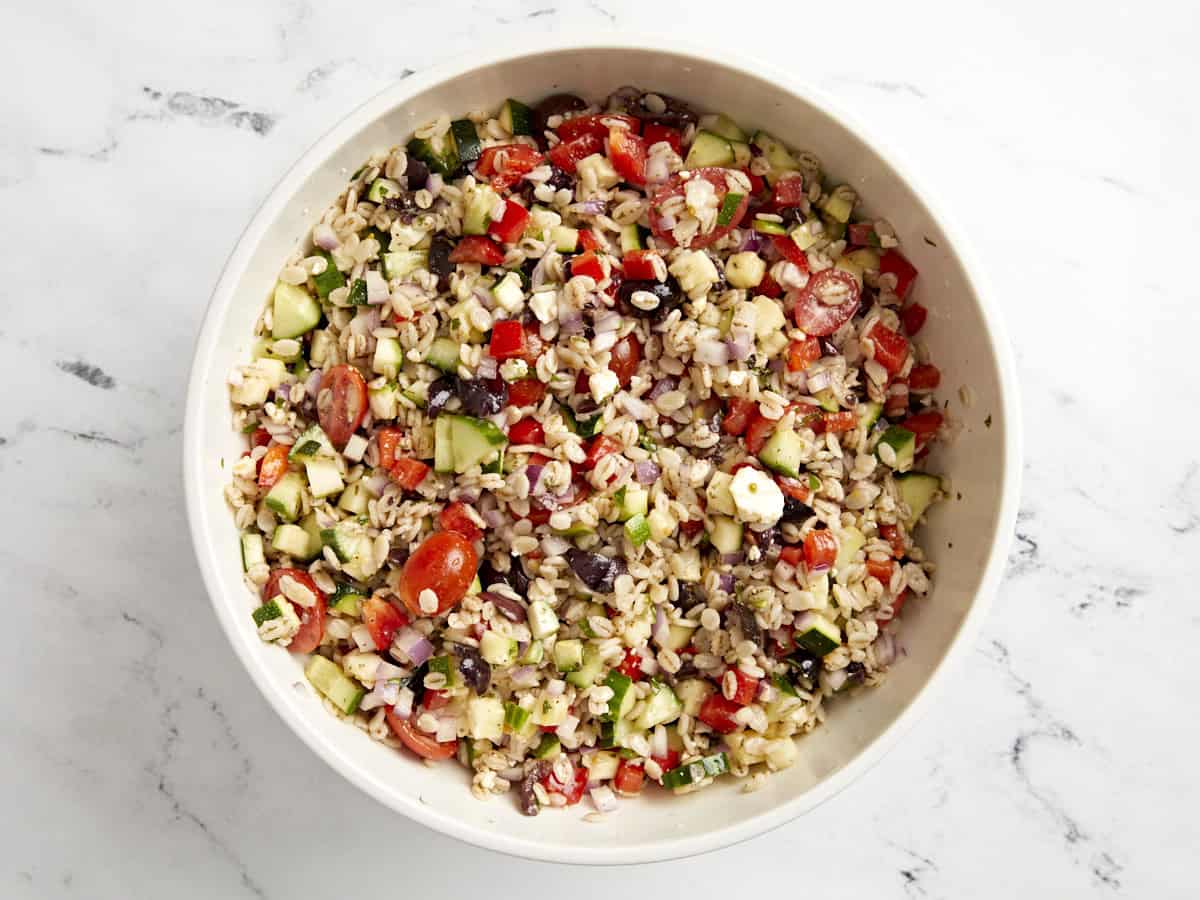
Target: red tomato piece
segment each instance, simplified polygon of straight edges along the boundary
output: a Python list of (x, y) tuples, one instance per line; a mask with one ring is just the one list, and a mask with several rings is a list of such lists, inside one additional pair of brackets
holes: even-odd
[(461, 535), (450, 531), (440, 531), (425, 539), (407, 560), (402, 571), (398, 592), (401, 600), (414, 618), (432, 614), (422, 612), (419, 601), (420, 594), (427, 589), (434, 591), (438, 599), (437, 610), (431, 615), (441, 615), (457, 605), (465, 595), (476, 573), (478, 557), (473, 544)]
[(917, 334), (925, 324), (928, 312), (924, 306), (914, 302), (901, 310), (900, 317), (906, 333), (911, 337)]
[(600, 435), (592, 439), (585, 458), (581, 465), (582, 470), (591, 471), (603, 457), (620, 450), (622, 444), (607, 435)]
[(580, 229), (578, 232), (578, 244), (582, 251), (593, 251), (599, 248), (599, 242), (595, 235), (594, 231), (590, 229)]
[(892, 274), (896, 276), (896, 294), (902, 300), (906, 299), (913, 283), (918, 274), (918, 270), (896, 249), (892, 248), (885, 251), (880, 258), (880, 274)]
[(763, 416), (756, 410), (753, 418), (746, 428), (744, 438), (747, 450), (756, 456), (762, 449), (776, 425), (776, 421)]
[[(554, 510), (570, 508), (586, 499), (590, 494), (590, 487), (585, 478), (577, 475), (572, 481), (568, 489), (554, 499)], [(530, 498), (530, 511), (526, 518), (535, 525), (545, 524), (549, 520), (552, 510), (546, 508), (537, 498)], [(548, 460), (542, 456), (538, 464), (543, 464)], [(529, 461), (534, 464), (537, 454)]]
[(408, 458), (400, 458), (395, 461), (389, 470), (391, 478), (405, 490), (415, 490), (419, 484), (423, 481), (430, 471), (430, 467), (425, 463), (419, 460)]
[(270, 446), (266, 453), (259, 461), (258, 485), (261, 490), (268, 491), (281, 479), (288, 469), (288, 455), (291, 450), (291, 445), (281, 443)]
[(770, 239), (783, 258), (797, 266), (804, 273), (810, 272), (806, 254), (789, 235), (773, 235)]
[(923, 364), (912, 367), (908, 380), (909, 387), (913, 390), (934, 390), (940, 385), (940, 371), (937, 366), (930, 364)]
[(622, 389), (628, 387), (632, 377), (636, 372), (642, 358), (642, 347), (635, 335), (631, 332), (615, 344), (610, 353), (609, 369), (617, 375), (619, 384)]
[(730, 397), (727, 401), (725, 414), (722, 421), (722, 429), (725, 434), (732, 435), (740, 435), (744, 433), (753, 416), (757, 414), (757, 405), (754, 401), (737, 397)]
[(772, 203), (778, 208), (800, 206), (807, 198), (807, 193), (804, 187), (802, 176), (797, 174), (781, 179), (775, 183), (772, 193)]
[(804, 555), (807, 568), (812, 572), (821, 571), (830, 567), (836, 559), (837, 551), (837, 542), (832, 533), (826, 529), (814, 529), (805, 536), (804, 543)]
[(756, 294), (760, 294), (774, 299), (782, 296), (784, 292), (782, 287), (778, 284), (768, 272), (763, 277), (762, 281), (754, 290)]
[(908, 380), (904, 378), (897, 378), (888, 386), (885, 404), (885, 415), (890, 418), (902, 416), (907, 412), (909, 404), (909, 391)]
[(251, 449), (261, 446), (269, 446), (272, 440), (271, 434), (264, 428), (258, 428), (252, 433), (251, 440)]
[(787, 367), (789, 371), (804, 371), (813, 362), (822, 357), (821, 347), (817, 338), (810, 336), (802, 341), (793, 341), (789, 346), (788, 352)]
[(660, 280), (655, 265), (655, 261), (661, 259), (658, 253), (651, 250), (634, 250), (625, 253), (623, 259), (623, 271), (626, 278), (632, 280)]
[(643, 766), (623, 759), (619, 764), (613, 779), (613, 787), (616, 792), (624, 796), (634, 796), (640, 793), (644, 785), (645, 776)]
[(494, 323), (489, 348), (490, 355), (497, 360), (506, 360), (512, 358), (524, 358), (528, 352), (528, 348), (526, 340), (526, 331), (519, 320), (509, 319)]
[(765, 180), (762, 176), (754, 174), (747, 166), (741, 169), (750, 181), (751, 185), (751, 194), (756, 197), (763, 194), (766, 186)]
[(516, 381), (509, 384), (508, 405), (514, 407), (534, 406), (540, 403), (546, 392), (546, 385), (539, 380), (530, 378)]
[(424, 694), (422, 704), (427, 711), (435, 711), (443, 708), (449, 705), (451, 701), (450, 692), (433, 689), (427, 689)]
[(874, 223), (870, 222), (864, 223), (855, 223), (849, 224), (847, 230), (849, 243), (854, 246), (879, 246), (879, 242), (878, 238), (875, 234)]
[(865, 336), (874, 344), (874, 359), (887, 370), (890, 374), (895, 375), (903, 367), (908, 355), (908, 341), (904, 336), (888, 328), (878, 321)]
[(823, 416), (824, 432), (833, 433), (842, 433), (853, 429), (856, 424), (856, 417), (854, 413), (850, 411), (840, 411), (835, 413), (825, 413)]
[(286, 602), (292, 602), (283, 595), (279, 585), (283, 577), (287, 576), (308, 590), (317, 598), (313, 606), (307, 607), (292, 603), (293, 607), (300, 619), (300, 627), (287, 647), (289, 651), (295, 653), (310, 653), (320, 645), (323, 636), (327, 605), (326, 595), (317, 586), (307, 572), (293, 568), (280, 568), (273, 570), (264, 588), (262, 597), (265, 602), (277, 596), (283, 597)]
[(593, 250), (589, 250), (570, 260), (570, 273), (572, 277), (581, 276), (591, 277), (596, 282), (602, 281), (605, 276), (605, 271), (601, 260)]
[[(361, 423), (368, 408), (368, 395), (365, 381), (357, 369), (349, 365), (339, 365), (326, 372), (322, 378), (318, 398), (318, 414), (321, 427), (335, 447), (342, 449)], [(328, 398), (322, 406), (322, 398), (328, 389)]]
[(904, 557), (906, 549), (903, 538), (897, 525), (881, 524), (879, 527), (879, 533), (881, 538), (889, 543), (891, 547), (893, 557), (900, 559)]
[(891, 560), (883, 561), (878, 561), (868, 558), (866, 564), (867, 571), (868, 575), (877, 578), (885, 587), (890, 581), (894, 565)]
[(510, 443), (517, 445), (540, 445), (544, 443), (545, 438), (543, 426), (535, 419), (531, 417), (527, 417), (510, 426), (508, 436)]
[(715, 731), (722, 734), (729, 734), (738, 730), (739, 726), (735, 719), (735, 715), (741, 707), (732, 701), (726, 699), (719, 691), (708, 696), (702, 705), (697, 717)]
[(669, 127), (656, 122), (646, 122), (643, 128), (643, 135), (646, 147), (651, 148), (655, 143), (667, 142), (676, 154), (682, 154), (682, 133), (677, 129)]
[(439, 524), (443, 530), (457, 533), (472, 542), (482, 538), (483, 530), (468, 513), (466, 504), (461, 501), (456, 501), (444, 507), (439, 516)]
[(782, 492), (787, 495), (803, 503), (807, 503), (811, 496), (811, 491), (806, 481), (785, 476), (777, 475), (776, 480)]
[(745, 706), (751, 703), (756, 697), (759, 685), (759, 679), (747, 675), (737, 668), (730, 670), (734, 673), (737, 684), (737, 689), (731, 701), (739, 706)]
[(579, 116), (564, 120), (557, 129), (557, 133), (561, 140), (566, 141), (574, 140), (584, 135), (593, 135), (598, 138), (603, 139), (609, 136), (611, 127), (622, 127), (635, 134), (639, 131), (640, 121), (635, 117), (613, 113), (603, 113), (593, 115)]
[(635, 681), (641, 680), (644, 674), (641, 668), (642, 660), (640, 655), (632, 650), (628, 650), (618, 668), (618, 671)]
[(499, 265), (504, 261), (504, 252), (496, 243), (486, 236), (476, 235), (462, 238), (449, 255), (449, 261), (453, 263), (475, 263), (492, 266)]
[(392, 640), (397, 631), (407, 626), (410, 622), (409, 618), (382, 597), (372, 596), (362, 603), (362, 619), (368, 630), (377, 649), (384, 650), (391, 646)]
[[(655, 235), (670, 245), (674, 245), (675, 241), (672, 230), (664, 224), (664, 215), (661, 211), (662, 207), (674, 198), (685, 194), (684, 179), (676, 173), (653, 196), (648, 214), (652, 230)], [(739, 225), (749, 205), (749, 195), (742, 197), (728, 224), (716, 227), (710, 232), (695, 235), (691, 240), (689, 248), (696, 249), (710, 245)], [(702, 177), (714, 186), (718, 208), (722, 206), (729, 189), (726, 178), (728, 169), (714, 167), (706, 167), (692, 170), (689, 178)]]
[(935, 410), (927, 410), (908, 417), (900, 423), (902, 427), (914, 433), (919, 444), (924, 443), (934, 436), (943, 423), (943, 415)]
[(689, 538), (694, 537), (702, 531), (704, 527), (704, 522), (700, 518), (679, 523), (679, 527), (682, 533)]
[(647, 154), (647, 145), (641, 137), (625, 127), (610, 127), (608, 139), (608, 154), (613, 167), (625, 182), (639, 186), (644, 185)]
[(579, 161), (602, 150), (603, 146), (603, 137), (599, 135), (585, 134), (575, 139), (568, 141), (562, 141), (549, 151), (547, 155), (552, 165), (566, 172), (574, 174)]
[(802, 545), (797, 544), (795, 545), (787, 545), (782, 548), (780, 552), (780, 559), (792, 566), (798, 567), (803, 558), (803, 549)]
[(457, 754), (458, 744), (457, 740), (439, 744), (432, 736), (418, 730), (412, 721), (400, 718), (391, 707), (385, 707), (385, 718), (389, 726), (405, 746), (414, 753), (423, 758), (436, 761), (448, 759)]
[(678, 766), (681, 756), (678, 750), (668, 748), (665, 754), (661, 756), (656, 755), (649, 757), (659, 765), (663, 772), (668, 771)]
[(526, 208), (511, 200), (507, 200), (504, 213), (500, 219), (492, 221), (488, 227), (488, 233), (502, 243), (515, 243), (519, 241), (531, 216)]
[(508, 144), (488, 148), (483, 151), (476, 165), (476, 173), (480, 175), (492, 175), (491, 186), (498, 191), (506, 190), (514, 185), (543, 161), (542, 154), (534, 148), (524, 144)]
[(806, 334), (820, 337), (832, 334), (854, 315), (859, 306), (861, 290), (857, 280), (851, 273), (829, 267), (812, 275), (805, 287), (795, 294), (793, 315), (797, 324)]
[(396, 460), (396, 451), (403, 433), (401, 428), (394, 426), (384, 426), (377, 431), (376, 438), (379, 454), (379, 466), (390, 470)]
[(576, 766), (573, 771), (569, 781), (565, 784), (559, 781), (552, 771), (544, 775), (541, 782), (548, 792), (561, 794), (565, 799), (568, 806), (579, 802), (586, 787), (588, 778), (588, 769), (583, 766)]
[(909, 590), (906, 587), (892, 603), (892, 619), (899, 617), (905, 604), (911, 595)]

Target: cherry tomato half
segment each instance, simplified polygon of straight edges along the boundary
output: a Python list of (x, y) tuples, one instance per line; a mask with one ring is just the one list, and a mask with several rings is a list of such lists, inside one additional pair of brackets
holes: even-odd
[[(677, 173), (663, 185), (652, 198), (648, 214), (651, 227), (655, 235), (671, 245), (675, 244), (672, 228), (667, 228), (663, 221), (662, 206), (672, 199), (685, 193), (684, 180)], [(712, 231), (694, 235), (689, 245), (693, 250), (710, 245), (738, 226), (749, 205), (749, 196), (745, 195), (741, 200), (727, 224), (715, 227)], [(727, 175), (731, 170), (714, 167), (706, 167), (691, 170), (690, 178), (700, 177), (711, 183), (715, 190), (718, 208), (723, 205), (725, 197), (729, 192)]]
[[(478, 556), (471, 542), (461, 535), (451, 531), (440, 531), (427, 538), (409, 557), (402, 571), (399, 588), (400, 599), (414, 617), (443, 614), (458, 604), (465, 595), (475, 575), (478, 563)], [(432, 614), (421, 611), (419, 596), (425, 589), (433, 590), (438, 599), (437, 610)]]
[[(318, 398), (318, 412), (320, 425), (335, 447), (342, 449), (361, 423), (368, 407), (368, 393), (365, 381), (357, 369), (349, 365), (338, 365), (326, 372), (322, 378)], [(330, 392), (326, 400), (326, 391)]]
[(317, 586), (307, 572), (292, 568), (280, 568), (273, 570), (264, 588), (262, 595), (264, 602), (278, 596), (283, 597), (286, 602), (291, 602), (282, 593), (279, 584), (283, 577), (287, 576), (313, 593), (317, 600), (310, 608), (292, 603), (293, 608), (300, 618), (300, 628), (289, 644), (288, 651), (295, 653), (310, 653), (320, 645), (323, 635), (327, 604), (327, 597)]
[(617, 376), (621, 388), (627, 388), (642, 358), (642, 346), (634, 334), (630, 332), (612, 348), (610, 357), (609, 368)]
[(377, 649), (384, 650), (390, 647), (395, 633), (409, 624), (410, 619), (382, 597), (372, 596), (362, 603), (362, 619), (368, 630)]
[(401, 718), (388, 706), (385, 710), (385, 718), (390, 728), (407, 748), (422, 758), (437, 761), (445, 760), (455, 755), (458, 744), (457, 740), (439, 743), (431, 736), (419, 731), (411, 721)]
[(857, 280), (850, 272), (829, 268), (812, 275), (805, 287), (795, 294), (795, 303), (793, 315), (798, 326), (808, 335), (825, 336), (833, 333), (852, 317), (859, 306), (861, 291)]

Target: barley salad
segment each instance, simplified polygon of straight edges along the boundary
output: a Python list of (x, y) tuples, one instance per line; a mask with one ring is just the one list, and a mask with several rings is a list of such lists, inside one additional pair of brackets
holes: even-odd
[(933, 396), (941, 375), (917, 340), (927, 311), (909, 298), (916, 273), (886, 221), (858, 216), (856, 190), (829, 178), (816, 157), (719, 114), (701, 115), (677, 98), (623, 87), (598, 104), (567, 93), (423, 125), (407, 143), (367, 160), (284, 267), (257, 324), (253, 359), (230, 374), (234, 422), (250, 441), (225, 491), (240, 530), (246, 583), (256, 599), (246, 614), (264, 640), (306, 657), (305, 675), (328, 709), (396, 750), (465, 766), (478, 798), (510, 792), (525, 815), (588, 800), (602, 814), (653, 783), (682, 794), (729, 774), (751, 789), (804, 752), (797, 739), (823, 722), (827, 703), (885, 678), (906, 601), (928, 594), (933, 567), (912, 537), (927, 507), (946, 493), (943, 479), (919, 470), (932, 443), (950, 434)]

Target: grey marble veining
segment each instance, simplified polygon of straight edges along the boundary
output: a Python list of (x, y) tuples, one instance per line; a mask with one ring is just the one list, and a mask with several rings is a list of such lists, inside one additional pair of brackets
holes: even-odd
[[(1194, 350), (1200, 303), (1189, 266), (1200, 234), (1197, 111), (1187, 92), (1200, 76), (1194, 51), (1200, 30), (1194, 5), (1152, 1), (1127, 9), (1077, 10), (1074, 4), (859, 4), (826, 12), (768, 0), (743, 13), (715, 3), (418, 2), (357, 7), (302, 1), (193, 4), (123, 0), (104, 4), (43, 3), (5, 10), (0, 107), (1, 356), (8, 390), (0, 411), (0, 482), (6, 501), (0, 556), (10, 637), (2, 666), (0, 897), (328, 897), (368, 883), (372, 893), (469, 896), (505, 884), (563, 896), (669, 895), (700, 874), (714, 894), (785, 889), (817, 897), (1195, 897), (1191, 859), (1200, 841), (1195, 763), (1200, 612), (1195, 585), (1200, 548), (1200, 479)], [(535, 44), (560, 29), (662, 28), (720, 49), (732, 41), (803, 72), (888, 139), (950, 202), (991, 272), (1018, 354), (1027, 438), (1024, 499), (1006, 580), (983, 635), (933, 711), (887, 759), (834, 801), (774, 833), (700, 860), (597, 872), (518, 862), (463, 846), (395, 816), (328, 772), (266, 707), (219, 633), (192, 560), (182, 507), (178, 453), (186, 367), (205, 300), (239, 231), (283, 168), (351, 106), (449, 52), (496, 41)]]

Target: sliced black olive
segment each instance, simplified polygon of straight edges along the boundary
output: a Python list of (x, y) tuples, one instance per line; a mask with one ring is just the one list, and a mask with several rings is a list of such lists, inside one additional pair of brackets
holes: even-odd
[(487, 692), (491, 679), (491, 666), (482, 656), (478, 649), (457, 643), (453, 648), (455, 654), (458, 658), (458, 668), (466, 684), (472, 688), (478, 696)]
[(848, 682), (860, 683), (865, 680), (866, 672), (863, 662), (852, 661), (846, 668)]
[[(666, 282), (646, 280), (625, 280), (618, 286), (617, 295), (626, 305), (628, 313), (634, 316), (657, 319), (663, 318), (673, 309), (683, 303), (684, 294), (676, 279), (669, 275)], [(641, 309), (631, 302), (633, 294), (640, 291), (647, 291), (659, 299), (658, 305), (649, 310)]]
[(443, 291), (449, 289), (449, 279), (454, 267), (449, 258), (455, 244), (443, 234), (438, 234), (433, 239), (430, 246), (428, 262), (430, 271), (438, 277), (438, 288)]
[(744, 638), (762, 647), (763, 643), (763, 631), (757, 620), (754, 610), (740, 603), (735, 603), (725, 610), (726, 624), (736, 624), (740, 629)]
[(792, 496), (785, 494), (784, 499), (784, 509), (781, 521), (788, 522), (799, 522), (805, 520), (813, 514), (813, 510), (805, 504)]
[(575, 180), (574, 176), (557, 167), (552, 167), (552, 172), (550, 178), (545, 182), (555, 190), (569, 189), (574, 187)]
[(567, 93), (559, 93), (548, 96), (539, 102), (533, 109), (533, 126), (534, 136), (539, 145), (543, 145), (545, 140), (544, 133), (547, 129), (547, 120), (552, 116), (585, 109), (587, 105), (586, 101), (575, 95)]
[(786, 207), (779, 211), (782, 222), (785, 226), (794, 226), (803, 223), (805, 217), (800, 207)]

